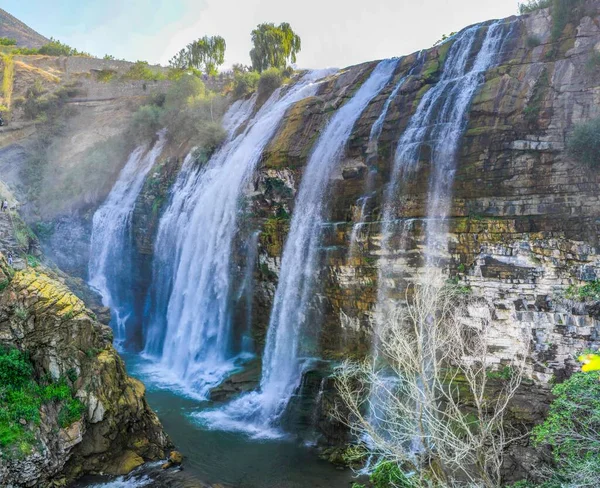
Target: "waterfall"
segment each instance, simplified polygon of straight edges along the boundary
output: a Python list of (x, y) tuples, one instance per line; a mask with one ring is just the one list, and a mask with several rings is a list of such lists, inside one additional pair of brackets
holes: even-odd
[[(367, 146), (367, 160), (377, 159), (378, 154), (378, 146), (384, 122), (386, 118), (391, 104), (397, 97), (400, 90), (404, 85), (406, 81), (423, 63), (425, 57), (420, 51), (415, 62), (406, 75), (402, 76), (386, 100), (379, 116), (371, 128), (369, 139)], [(376, 171), (370, 168), (367, 178), (364, 194), (358, 199), (357, 204), (359, 211), (351, 232), (348, 255), (350, 257), (354, 256), (359, 233), (363, 226), (367, 205), (373, 195), (373, 188)]]
[(88, 263), (89, 284), (101, 294), (104, 305), (110, 307), (113, 317), (113, 326), (116, 344), (122, 346), (127, 336), (127, 325), (133, 301), (133, 286), (131, 218), (137, 198), (142, 188), (146, 176), (161, 153), (166, 139), (166, 131), (158, 132), (158, 140), (148, 152), (146, 146), (140, 146), (132, 152), (107, 198), (94, 214), (93, 221), (89, 265)]
[(235, 347), (231, 311), (236, 286), (232, 281), (233, 251), (240, 201), (264, 149), (273, 136), (288, 108), (300, 100), (316, 94), (320, 79), (332, 72), (328, 70), (310, 72), (294, 85), (277, 89), (239, 135), (234, 134), (247, 121), (250, 110), (241, 103), (229, 116), (225, 126), (229, 129), (229, 139), (199, 171), (187, 166), (176, 186), (176, 191), (169, 207), (161, 219), (155, 250), (155, 263), (157, 275), (168, 272), (171, 276), (158, 287), (158, 296), (152, 299), (156, 313), (166, 315), (162, 324), (154, 320), (148, 335), (147, 352), (157, 354), (160, 358), (157, 368), (167, 381), (194, 396), (205, 398), (212, 387), (217, 385), (235, 366), (234, 362), (241, 350)]
[(298, 385), (302, 375), (301, 347), (300, 340), (305, 329), (310, 303), (313, 296), (313, 281), (316, 270), (317, 258), (325, 216), (325, 197), (329, 182), (343, 155), (347, 142), (355, 123), (369, 103), (390, 80), (398, 64), (398, 59), (381, 61), (353, 97), (335, 113), (316, 143), (305, 169), (296, 201), (288, 237), (283, 252), (279, 281), (274, 300), (263, 358), (262, 376), (259, 391), (250, 393), (235, 400), (221, 410), (206, 412), (199, 415), (210, 425), (231, 430), (242, 430), (258, 436), (278, 435), (276, 428), (280, 418)]
[[(173, 278), (180, 255), (181, 248), (179, 244), (183, 241), (188, 228), (191, 210), (195, 202), (195, 189), (207, 168), (196, 161), (194, 148), (186, 157), (176, 180), (171, 189), (169, 204), (160, 219), (154, 247), (154, 254), (152, 270), (152, 280), (148, 295), (146, 309), (147, 325), (145, 329), (144, 346), (145, 355), (160, 359), (167, 327), (167, 310), (173, 287)], [(231, 146), (239, 128), (249, 120), (256, 103), (256, 95), (249, 99), (236, 101), (229, 109), (225, 115), (222, 122), (227, 134), (223, 147), (213, 158), (217, 158)]]
[[(445, 62), (440, 81), (425, 93), (396, 147), (391, 177), (384, 194), (382, 222), (382, 256), (379, 267), (378, 313), (384, 313), (389, 302), (388, 289), (394, 285), (395, 267), (388, 262), (388, 257), (393, 261), (392, 251), (390, 242), (396, 233), (394, 204), (402, 182), (413, 173), (421, 158), (421, 149), (427, 145), (431, 152), (431, 173), (428, 195), (425, 256), (428, 265), (433, 265), (436, 253), (444, 252), (447, 245), (447, 227), (446, 220), (450, 209), (452, 188), (461, 138), (468, 122), (468, 109), (476, 90), (484, 80), (484, 72), (498, 62), (507, 33), (506, 27), (500, 20), (488, 26), (478, 25), (465, 29), (454, 37)], [(477, 53), (477, 39), (482, 29), (486, 30), (482, 45)]]

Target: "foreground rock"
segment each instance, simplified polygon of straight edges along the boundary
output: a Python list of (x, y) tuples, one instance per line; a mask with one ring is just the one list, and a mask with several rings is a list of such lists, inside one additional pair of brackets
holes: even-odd
[(119, 475), (128, 473), (145, 462), (164, 458), (169, 442), (158, 419), (146, 402), (144, 384), (126, 375), (125, 366), (112, 345), (112, 333), (110, 328), (96, 321), (94, 314), (63, 284), (41, 268), (29, 268), (15, 272), (8, 266), (4, 256), (0, 253), (0, 283), (4, 284), (0, 296), (0, 346), (13, 347), (28, 352), (34, 367), (36, 379), (48, 376), (55, 380), (68, 381), (76, 398), (85, 406), (81, 418), (62, 428), (57, 407), (51, 404), (43, 404), (40, 424), (27, 426), (35, 438), (30, 449), (24, 451), (17, 446), (4, 446), (0, 459), (0, 485), (9, 487), (18, 486), (48, 486), (63, 484), (82, 475), (99, 473)]

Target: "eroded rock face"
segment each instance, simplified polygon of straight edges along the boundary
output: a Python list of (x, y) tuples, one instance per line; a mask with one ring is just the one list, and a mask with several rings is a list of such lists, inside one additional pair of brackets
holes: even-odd
[(146, 404), (144, 387), (141, 382), (127, 376), (123, 363), (112, 346), (112, 333), (110, 328), (96, 321), (93, 313), (62, 283), (41, 268), (29, 268), (13, 273), (0, 253), (0, 282), (10, 282), (0, 294), (0, 345), (18, 348), (29, 353), (37, 377), (48, 375), (55, 379), (70, 378), (75, 396), (86, 406), (83, 416), (66, 428), (60, 428), (57, 409), (45, 404), (42, 408), (42, 419), (40, 425), (33, 428), (37, 443), (32, 452), (23, 456), (2, 457), (0, 461), (0, 485), (5, 486), (50, 486), (51, 481), (69, 480), (87, 473), (125, 474), (146, 461), (164, 458), (169, 442), (156, 416)]

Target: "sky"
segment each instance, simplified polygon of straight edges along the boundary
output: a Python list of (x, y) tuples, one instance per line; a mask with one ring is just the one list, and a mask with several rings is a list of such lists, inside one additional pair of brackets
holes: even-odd
[(408, 54), (430, 46), (443, 35), (481, 21), (513, 15), (517, 13), (517, 0), (101, 0), (0, 0), (0, 6), (45, 36), (56, 38), (76, 48), (100, 57), (107, 54), (133, 61), (142, 60), (166, 65), (171, 57), (189, 42), (205, 35), (220, 35), (226, 39), (227, 47), (224, 69), (235, 63), (249, 64), (250, 32), (260, 22), (289, 22), (302, 39), (302, 49), (296, 62), (299, 68), (343, 67), (363, 62)]

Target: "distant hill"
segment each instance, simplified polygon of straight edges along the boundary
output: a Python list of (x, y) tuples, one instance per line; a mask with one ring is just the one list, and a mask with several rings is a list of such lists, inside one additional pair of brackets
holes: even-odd
[(19, 47), (38, 48), (49, 42), (49, 39), (43, 36), (4, 10), (0, 8), (0, 37), (8, 37), (16, 40)]

